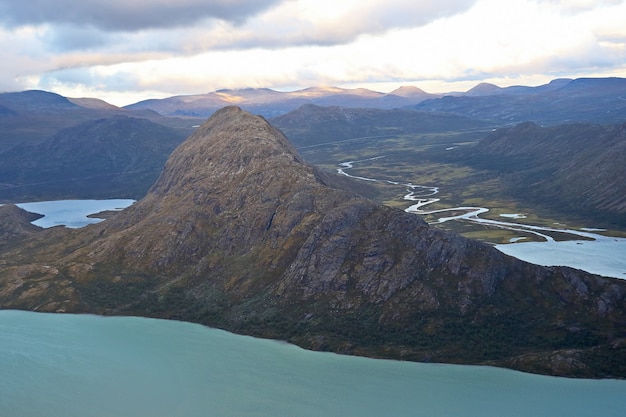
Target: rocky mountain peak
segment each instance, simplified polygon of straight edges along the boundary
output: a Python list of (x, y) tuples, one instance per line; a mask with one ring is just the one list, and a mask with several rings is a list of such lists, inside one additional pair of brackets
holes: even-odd
[[(267, 245), (275, 249), (292, 245), (303, 236), (292, 235), (293, 229), (304, 222), (309, 227), (309, 222), (320, 218), (325, 210), (357, 197), (348, 193), (326, 187), (323, 180), (326, 176), (304, 162), (295, 149), (280, 131), (273, 127), (262, 117), (253, 115), (233, 105), (216, 112), (171, 154), (161, 175), (146, 197), (104, 226), (108, 232), (122, 230), (114, 236), (92, 255), (93, 260), (105, 259), (114, 252), (121, 255), (127, 262), (147, 270), (160, 270), (165, 266), (178, 270), (219, 252), (224, 255), (251, 253), (262, 249), (259, 245)], [(135, 253), (151, 255), (134, 257)]]
[[(228, 182), (236, 181), (240, 175), (250, 175), (254, 173), (264, 173), (271, 175), (278, 170), (284, 170), (293, 164), (304, 165), (304, 162), (281, 132), (274, 128), (261, 116), (255, 116), (234, 106), (230, 106), (217, 111), (202, 125), (197, 129), (193, 135), (173, 152), (167, 163), (163, 173), (150, 192), (160, 195), (173, 191), (178, 194), (189, 187), (207, 188), (212, 184), (221, 188)], [(192, 192), (197, 192), (199, 188), (193, 188)]]

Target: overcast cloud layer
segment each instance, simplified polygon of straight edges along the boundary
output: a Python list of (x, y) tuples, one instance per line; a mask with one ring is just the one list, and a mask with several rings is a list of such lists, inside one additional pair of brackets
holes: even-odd
[(415, 85), (432, 92), (466, 89), (483, 80), (503, 85), (520, 84), (537, 85), (559, 77), (626, 75), (626, 1), (616, 0), (448, 0), (430, 1), (408, 0), (113, 0), (28, 0), (0, 0), (0, 47), (4, 56), (0, 63), (0, 91), (43, 89), (66, 95), (99, 97), (121, 106), (146, 98), (207, 92), (222, 88), (266, 87), (278, 89), (292, 89), (320, 85), (363, 86), (384, 91), (403, 85)]

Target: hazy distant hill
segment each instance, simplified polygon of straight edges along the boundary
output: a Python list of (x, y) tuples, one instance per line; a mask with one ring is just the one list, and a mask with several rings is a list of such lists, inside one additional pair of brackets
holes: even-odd
[(220, 108), (230, 105), (237, 105), (251, 112), (268, 117), (273, 117), (286, 113), (299, 107), (304, 104), (314, 104), (322, 106), (362, 107), (390, 109), (418, 103), (428, 98), (436, 97), (436, 95), (427, 93), (415, 87), (402, 87), (388, 94), (377, 92), (362, 88), (352, 89), (346, 89), (334, 87), (314, 87), (290, 92), (281, 92), (265, 88), (257, 89), (220, 90), (205, 94), (178, 96), (162, 99), (145, 100), (125, 107), (129, 109), (150, 109), (169, 116), (182, 116), (207, 117)]
[(529, 120), (543, 123), (588, 122), (615, 123), (626, 115), (626, 80), (618, 78), (556, 79), (547, 84), (534, 87), (518, 85), (503, 88), (490, 83), (481, 83), (465, 92), (453, 92), (442, 94), (432, 94), (411, 86), (401, 87), (389, 93), (382, 93), (362, 88), (348, 89), (333, 87), (315, 87), (289, 92), (281, 92), (265, 88), (254, 88), (231, 90), (223, 90), (202, 94), (176, 96), (167, 98), (146, 100), (127, 106), (126, 109), (151, 109), (163, 115), (178, 116), (207, 117), (220, 108), (230, 105), (237, 105), (250, 112), (268, 117), (276, 117), (292, 111), (305, 104), (358, 108), (392, 109), (405, 107), (420, 110), (456, 113), (473, 119), (488, 120), (500, 124), (515, 123)]
[(547, 85), (533, 88), (527, 87), (511, 87), (502, 89), (494, 85), (482, 84), (462, 95), (448, 95), (444, 97), (426, 100), (409, 108), (424, 111), (447, 112), (477, 119), (486, 120), (501, 124), (512, 124), (528, 121), (544, 124), (558, 124), (583, 122), (592, 123), (620, 123), (626, 120), (626, 78), (581, 78), (573, 80), (556, 80)]
[(183, 136), (187, 135), (192, 131), (191, 126), (198, 122), (165, 117), (153, 111), (148, 110), (132, 111), (120, 108), (94, 98), (83, 98), (71, 99), (49, 92), (34, 90), (11, 93), (0, 93), (0, 152), (17, 144), (34, 143), (47, 139), (60, 130), (88, 121), (115, 116), (141, 117), (163, 125), (184, 130)]
[(458, 161), (499, 173), (517, 195), (535, 204), (559, 210), (626, 226), (626, 139), (626, 124), (610, 125), (575, 124), (544, 127), (528, 122), (513, 127), (497, 130), (470, 149), (456, 149), (446, 154)]
[[(261, 118), (231, 106), (217, 112), (172, 153), (163, 172), (146, 197), (106, 221), (80, 229), (48, 229), (14, 243), (10, 249), (0, 251), (0, 303), (2, 308), (148, 316), (193, 321), (247, 334), (289, 341), (311, 349), (406, 360), (497, 365), (535, 372), (583, 377), (626, 377), (626, 280), (604, 278), (569, 268), (535, 266), (505, 255), (488, 245), (431, 227), (417, 216), (372, 202), (347, 191), (328, 187), (328, 175), (305, 163), (284, 136)], [(0, 215), (17, 216), (0, 210)]]
[(134, 111), (120, 108), (95, 98), (68, 98), (49, 92), (33, 91), (0, 94), (0, 201), (9, 201), (88, 197), (141, 197), (157, 177), (170, 151), (194, 130), (196, 120), (165, 117), (151, 110)]
[(455, 93), (449, 95), (477, 97), (475, 96), (498, 95), (512, 95), (535, 94), (544, 93), (550, 91), (556, 90), (570, 83), (573, 79), (556, 79), (546, 84), (534, 87), (518, 85), (507, 87), (502, 87), (489, 83), (482, 82), (464, 93)]
[(187, 131), (164, 126), (148, 120), (123, 116), (115, 116), (104, 119), (89, 121), (61, 130), (49, 138), (35, 143), (28, 142), (19, 144), (0, 154), (0, 201), (13, 201), (38, 199), (79, 198), (140, 198), (157, 178), (169, 154), (186, 137)]
[(287, 114), (270, 119), (271, 123), (281, 129), (296, 146), (307, 146), (359, 137), (396, 135), (482, 128), (489, 127), (490, 123), (477, 120), (473, 120), (466, 117), (448, 114), (396, 109), (390, 110), (359, 108), (331, 107), (321, 107), (316, 105), (308, 104)]

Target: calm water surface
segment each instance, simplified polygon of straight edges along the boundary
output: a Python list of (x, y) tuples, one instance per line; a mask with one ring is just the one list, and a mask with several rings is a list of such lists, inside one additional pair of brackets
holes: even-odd
[(487, 367), (423, 364), (362, 358), (307, 351), (285, 343), (240, 336), (190, 323), (129, 317), (106, 318), (87, 315), (61, 315), (0, 310), (0, 416), (31, 417), (137, 417), (141, 416), (160, 417), (215, 416), (286, 417), (331, 416), (346, 417), (429, 416), (532, 417), (626, 416), (626, 380), (578, 380), (540, 376)]
[(79, 228), (89, 224), (100, 222), (103, 219), (91, 218), (86, 216), (108, 210), (120, 210), (129, 206), (135, 202), (135, 200), (127, 199), (108, 199), (104, 200), (64, 200), (33, 202), (15, 204), (19, 207), (27, 211), (43, 215), (43, 217), (31, 223), (46, 228), (61, 225), (71, 228)]

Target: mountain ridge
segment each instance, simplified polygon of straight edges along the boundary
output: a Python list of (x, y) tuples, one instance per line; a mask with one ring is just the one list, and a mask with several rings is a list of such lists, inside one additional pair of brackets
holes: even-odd
[(348, 88), (317, 86), (294, 91), (282, 92), (266, 88), (226, 89), (208, 93), (146, 100), (126, 106), (127, 109), (152, 109), (164, 115), (185, 115), (206, 117), (223, 106), (232, 105), (237, 105), (249, 111), (257, 113), (267, 117), (273, 117), (286, 113), (306, 104), (315, 104), (321, 106), (337, 106), (391, 109), (414, 104), (422, 100), (439, 96), (424, 91), (416, 87), (402, 87), (390, 93), (383, 93), (363, 88), (346, 89)]
[[(624, 79), (614, 78), (601, 78), (555, 79), (546, 84), (532, 87), (519, 85), (503, 87), (488, 83), (481, 83), (464, 92), (429, 93), (412, 86), (401, 87), (389, 93), (384, 93), (362, 88), (316, 87), (284, 92), (263, 88), (228, 89), (202, 94), (182, 95), (159, 99), (149, 99), (126, 106), (127, 109), (151, 109), (164, 115), (206, 117), (221, 107), (229, 105), (237, 105), (248, 111), (268, 117), (277, 117), (306, 104), (355, 108), (376, 108), (383, 109), (406, 108), (417, 110), (450, 112), (473, 118), (503, 123), (528, 121), (524, 117), (528, 114), (534, 117), (543, 117), (555, 124), (554, 117), (558, 117), (558, 121), (564, 122), (573, 121), (562, 112), (556, 115), (552, 109), (549, 115), (542, 115), (546, 110), (546, 101), (563, 100), (569, 92), (586, 95), (590, 94), (596, 101), (600, 97), (617, 99), (609, 103), (598, 101), (595, 105), (602, 104), (602, 111), (622, 104), (615, 94), (615, 86), (619, 91), (623, 90)], [(543, 106), (540, 111), (534, 112), (525, 106)], [(585, 110), (576, 115), (583, 115), (593, 106), (582, 106)], [(567, 104), (574, 109), (581, 106), (576, 106), (571, 101)], [(609, 84), (614, 88), (601, 87)], [(514, 108), (508, 112), (506, 106)], [(615, 118), (611, 118), (608, 122), (615, 122)], [(470, 107), (478, 107), (475, 111)]]
[(296, 146), (311, 146), (330, 142), (369, 136), (373, 137), (457, 130), (485, 129), (493, 125), (490, 123), (450, 114), (423, 112), (401, 109), (385, 109), (351, 108), (320, 106), (313, 104), (306, 104), (284, 115), (269, 119), (271, 123), (281, 129)]
[(446, 95), (442, 97), (425, 100), (408, 108), (415, 110), (451, 113), (481, 120), (485, 120), (502, 125), (510, 125), (528, 121), (551, 125), (580, 122), (609, 124), (614, 123), (622, 123), (626, 117), (626, 78), (582, 78), (571, 80), (554, 80), (549, 84), (533, 88), (509, 87), (502, 89), (488, 88), (499, 92), (495, 94), (480, 94), (471, 95), (465, 94)]

